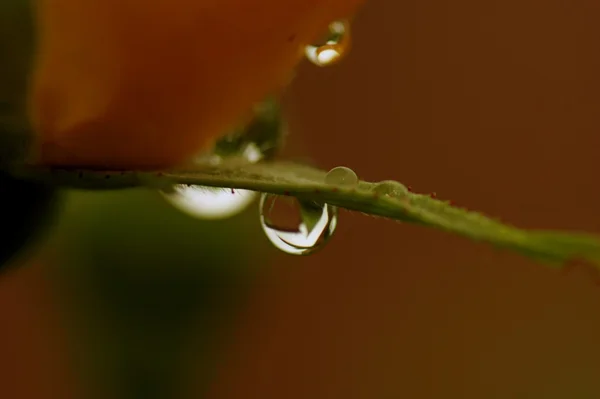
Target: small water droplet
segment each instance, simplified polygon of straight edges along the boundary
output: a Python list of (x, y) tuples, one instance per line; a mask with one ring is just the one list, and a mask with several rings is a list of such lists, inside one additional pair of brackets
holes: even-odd
[(289, 254), (298, 255), (309, 255), (322, 248), (328, 241), (334, 233), (337, 226), (338, 208), (331, 205), (299, 200), (294, 197), (287, 197), (268, 194), (262, 194), (259, 206), (261, 226), (267, 237), (275, 247)]
[(342, 59), (344, 55), (348, 52), (350, 44), (350, 23), (346, 20), (333, 21), (329, 26), (329, 33), (323, 43), (305, 46), (305, 54), (308, 60), (318, 66), (323, 67), (333, 65)]
[(339, 166), (334, 168), (329, 171), (325, 177), (325, 183), (338, 186), (354, 186), (358, 184), (359, 179), (355, 172), (351, 169), (343, 166)]
[(374, 188), (374, 192), (381, 196), (398, 197), (406, 195), (410, 191), (407, 187), (398, 182), (392, 180), (383, 181), (378, 183)]

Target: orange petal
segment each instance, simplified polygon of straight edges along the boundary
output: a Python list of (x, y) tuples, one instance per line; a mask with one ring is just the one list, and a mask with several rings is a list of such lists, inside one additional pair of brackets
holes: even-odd
[(284, 85), (294, 68), (302, 58), (304, 46), (325, 32), (330, 21), (351, 15), (363, 0), (37, 0), (39, 45), (31, 95), (31, 116), (39, 136), (38, 161), (45, 164), (125, 168), (154, 168), (169, 167), (185, 162), (212, 143), (214, 139), (240, 120), (253, 104)]

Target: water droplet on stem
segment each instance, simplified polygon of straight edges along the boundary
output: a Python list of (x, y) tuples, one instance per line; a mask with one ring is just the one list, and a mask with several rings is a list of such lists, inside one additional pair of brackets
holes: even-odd
[(217, 188), (193, 185), (189, 186), (185, 185), (175, 185), (171, 193), (163, 193), (164, 197), (177, 208), (192, 216), (204, 219), (211, 220), (222, 219), (234, 216), (248, 207), (257, 197), (257, 193), (252, 191), (242, 190), (234, 190), (223, 188)]
[(264, 193), (261, 197), (259, 206), (261, 226), (270, 242), (277, 248), (288, 254), (299, 255), (309, 255), (322, 248), (329, 240), (334, 233), (337, 226), (338, 211), (336, 207), (326, 204), (321, 204), (310, 201), (303, 201), (293, 197), (278, 196)]
[(359, 179), (355, 172), (351, 169), (343, 166), (339, 166), (334, 168), (329, 171), (325, 177), (325, 183), (338, 186), (354, 186), (358, 184)]
[(392, 180), (383, 181), (378, 183), (373, 189), (375, 193), (381, 196), (398, 197), (408, 194), (409, 190), (407, 187), (400, 183)]
[[(192, 216), (202, 219), (212, 220), (228, 218), (240, 213), (250, 205), (257, 198), (258, 193), (253, 191), (238, 189), (234, 190), (225, 188), (219, 188), (194, 185), (179, 184), (160, 191), (164, 198), (178, 209)], [(254, 163), (260, 161), (264, 156), (254, 143), (250, 143), (240, 149), (240, 155), (250, 163)], [(212, 155), (204, 161), (214, 165), (221, 163), (222, 159), (216, 155)]]
[[(198, 218), (211, 220), (228, 218), (236, 215), (248, 207), (257, 198), (258, 193), (254, 191), (244, 190), (234, 190), (218, 187), (209, 187), (194, 185), (182, 184), (178, 184), (160, 192), (168, 201), (178, 209), (190, 215)], [(256, 145), (250, 143), (242, 149), (241, 154), (248, 162), (254, 163), (262, 160), (262, 154)], [(218, 165), (221, 161), (221, 157), (214, 155), (210, 157), (211, 164)]]
[(329, 32), (328, 36), (323, 43), (314, 45), (309, 45), (305, 47), (305, 54), (308, 60), (314, 64), (321, 67), (330, 66), (340, 61), (348, 51), (350, 46), (350, 23), (346, 20), (333, 21), (329, 26)]
[[(282, 147), (286, 132), (286, 126), (282, 114), (280, 104), (276, 98), (270, 97), (255, 105), (253, 112), (253, 117), (246, 125), (238, 127), (222, 137), (216, 142), (212, 153), (200, 155), (199, 162), (216, 166), (222, 163), (224, 158), (241, 158), (250, 163), (273, 159)], [(193, 216), (204, 219), (221, 219), (233, 216), (241, 212), (259, 196), (257, 192), (240, 189), (234, 190), (191, 185), (176, 185), (161, 192), (168, 201), (179, 209)]]

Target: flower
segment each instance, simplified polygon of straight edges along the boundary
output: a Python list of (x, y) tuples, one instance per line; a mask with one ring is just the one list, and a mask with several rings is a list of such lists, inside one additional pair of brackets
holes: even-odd
[(293, 70), (302, 59), (304, 47), (324, 33), (332, 20), (351, 16), (363, 0), (36, 0), (38, 43), (29, 99), (30, 116), (37, 135), (35, 162), (49, 165), (147, 169), (172, 167), (186, 162), (211, 145), (217, 137), (246, 117), (253, 104), (285, 86)]

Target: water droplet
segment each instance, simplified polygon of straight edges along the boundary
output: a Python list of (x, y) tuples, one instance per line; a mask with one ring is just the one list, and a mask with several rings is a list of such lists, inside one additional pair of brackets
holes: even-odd
[[(255, 105), (253, 112), (253, 118), (245, 125), (233, 130), (219, 139), (212, 152), (198, 155), (198, 163), (216, 166), (222, 163), (228, 158), (241, 158), (250, 163), (254, 163), (267, 159), (272, 159), (281, 147), (286, 131), (286, 127), (282, 116), (279, 102), (274, 98), (270, 97)], [(169, 202), (179, 209), (192, 216), (204, 219), (221, 219), (233, 216), (247, 208), (258, 196), (257, 192), (239, 189), (234, 190), (193, 185), (177, 185), (164, 189), (160, 192)]]
[(314, 45), (309, 45), (305, 47), (305, 54), (308, 60), (318, 66), (323, 67), (333, 65), (342, 59), (344, 55), (348, 52), (350, 44), (350, 26), (347, 20), (333, 21), (329, 26), (329, 32), (328, 36), (323, 43)]
[(406, 195), (409, 191), (407, 187), (398, 182), (390, 180), (380, 182), (374, 187), (373, 191), (377, 194), (383, 196), (396, 197), (400, 197)]
[(351, 169), (346, 167), (340, 166), (341, 167), (336, 167), (330, 170), (325, 177), (325, 183), (338, 186), (354, 186), (358, 184), (359, 179), (355, 172)]
[[(240, 189), (233, 189), (219, 188), (185, 184), (179, 184), (163, 189), (161, 192), (164, 198), (178, 209), (190, 215), (198, 218), (211, 220), (228, 218), (236, 215), (248, 207), (258, 196), (258, 192)], [(260, 161), (263, 157), (262, 153), (255, 143), (250, 142), (240, 148), (240, 155), (249, 162), (254, 163)], [(222, 158), (218, 155), (210, 154), (199, 158), (201, 162), (205, 162), (216, 166), (222, 162)]]
[(189, 186), (185, 185), (175, 185), (170, 192), (163, 192), (163, 196), (178, 209), (192, 216), (209, 220), (222, 219), (234, 216), (248, 207), (257, 197), (258, 193), (253, 191), (235, 189), (232, 193), (231, 189), (207, 187), (193, 185)]
[(262, 194), (260, 202), (260, 220), (263, 230), (273, 245), (284, 252), (295, 255), (309, 255), (322, 248), (328, 241), (334, 233), (337, 226), (338, 211), (336, 207), (326, 204), (321, 204), (309, 201), (301, 201), (294, 197), (277, 196), (270, 194)]

